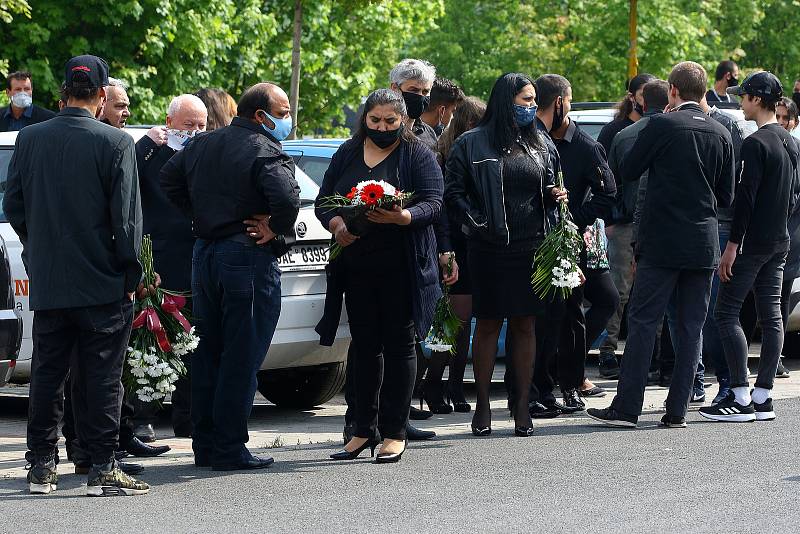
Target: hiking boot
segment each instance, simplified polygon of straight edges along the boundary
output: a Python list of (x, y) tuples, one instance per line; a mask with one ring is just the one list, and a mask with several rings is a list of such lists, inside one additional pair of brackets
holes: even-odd
[(29, 490), (31, 494), (49, 494), (57, 489), (57, 484), (58, 478), (56, 464), (53, 457), (37, 459), (27, 475), (27, 480), (29, 484)]
[(148, 484), (137, 480), (124, 473), (114, 461), (103, 466), (94, 465), (89, 473), (86, 492), (86, 496), (122, 496), (147, 494), (150, 488)]

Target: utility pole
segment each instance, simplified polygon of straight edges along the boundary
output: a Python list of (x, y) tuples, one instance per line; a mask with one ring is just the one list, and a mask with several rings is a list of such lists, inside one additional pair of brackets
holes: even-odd
[(292, 67), (290, 86), (290, 103), (292, 119), (295, 127), (288, 138), (295, 139), (297, 130), (299, 94), (300, 68), (300, 54), (302, 30), (302, 0), (295, 0), (293, 41), (292, 58), (291, 69)]
[(627, 76), (629, 80), (638, 74), (637, 38), (637, 0), (630, 0), (629, 23), (629, 34), (630, 44), (628, 58), (628, 69)]

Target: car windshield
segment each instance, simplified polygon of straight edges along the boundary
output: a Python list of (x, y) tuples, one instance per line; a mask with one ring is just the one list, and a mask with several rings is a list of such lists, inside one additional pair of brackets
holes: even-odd
[[(314, 203), (319, 191), (319, 186), (302, 170), (296, 167), (295, 177), (300, 189), (300, 197), (302, 205), (309, 205)], [(0, 222), (8, 222), (2, 210), (2, 202), (5, 192), (9, 166), (11, 158), (13, 154), (13, 149), (9, 147), (10, 148), (0, 149)]]

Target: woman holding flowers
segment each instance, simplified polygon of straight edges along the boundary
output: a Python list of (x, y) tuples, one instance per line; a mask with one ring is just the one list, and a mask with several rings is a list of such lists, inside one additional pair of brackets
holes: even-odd
[[(435, 239), (431, 225), (438, 217), (442, 200), (442, 175), (432, 152), (417, 141), (404, 125), (407, 113), (402, 96), (387, 88), (372, 92), (367, 99), (356, 135), (342, 145), (334, 155), (324, 178), (316, 205), (316, 216), (332, 233), (340, 250), (329, 266), (328, 299), (325, 312), (337, 297), (335, 288), (342, 288), (354, 347), (356, 422), (354, 436), (339, 453), (332, 455), (333, 459), (354, 459), (366, 448), (375, 449), (379, 430), (383, 442), (376, 461), (380, 463), (399, 461), (406, 447), (406, 428), (416, 372), (415, 335), (424, 338), (430, 328), (433, 312), (440, 294)], [(343, 211), (330, 205), (330, 198), (352, 198), (355, 194), (368, 209), (362, 219), (343, 218)], [(411, 200), (389, 208), (370, 203), (395, 190), (412, 194)]]
[(532, 80), (524, 74), (508, 73), (499, 78), (492, 89), (486, 112), (476, 128), (462, 135), (452, 148), (446, 165), (445, 196), (451, 220), (461, 222), (467, 233), (468, 261), (472, 284), (473, 313), (477, 320), (473, 341), (473, 361), (477, 391), (477, 403), (472, 422), (472, 433), (478, 437), (491, 434), (491, 417), (489, 394), (500, 330), (505, 318), (514, 341), (511, 357), (515, 380), (515, 398), (511, 404), (517, 436), (530, 436), (533, 432), (528, 406), (528, 395), (535, 352), (534, 319), (545, 312), (545, 302), (534, 293), (531, 281), (534, 269), (533, 258), (549, 224), (548, 216), (557, 201), (565, 199), (567, 193), (555, 188), (555, 170), (535, 124), (536, 94)]

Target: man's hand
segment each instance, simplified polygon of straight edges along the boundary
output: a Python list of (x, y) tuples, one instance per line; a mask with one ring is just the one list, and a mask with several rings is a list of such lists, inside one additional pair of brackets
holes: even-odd
[(729, 282), (733, 276), (732, 270), (738, 251), (738, 244), (730, 242), (729, 241), (721, 258), (718, 273), (721, 281), (725, 283)]
[(367, 218), (372, 222), (380, 224), (396, 224), (401, 226), (410, 225), (412, 218), (411, 214), (407, 209), (403, 209), (399, 206), (395, 205), (390, 211), (382, 208), (378, 208), (367, 212)]
[(343, 247), (349, 246), (359, 238), (349, 232), (341, 216), (335, 216), (330, 222), (329, 229), (334, 236), (338, 244)]
[(269, 226), (270, 215), (265, 215), (257, 214), (250, 217), (252, 218), (243, 221), (247, 227), (246, 231), (250, 237), (256, 239), (256, 245), (263, 245), (267, 243), (277, 235)]
[(442, 273), (442, 280), (445, 285), (450, 286), (458, 282), (459, 270), (455, 257), (452, 260), (452, 265), (450, 268), (450, 262), (451, 252), (439, 253), (439, 263)]
[(568, 203), (568, 191), (566, 188), (562, 189), (557, 187), (553, 187), (551, 191), (552, 196), (555, 201), (560, 202)]
[[(144, 283), (140, 283), (137, 289), (135, 294), (137, 299), (141, 300), (149, 296), (156, 296), (156, 288), (160, 287), (161, 283), (161, 278), (159, 274), (155, 272), (155, 284), (145, 287)], [(131, 300), (133, 300), (133, 294), (129, 293), (128, 295)]]
[(158, 146), (164, 145), (167, 141), (167, 128), (164, 126), (155, 126), (147, 131), (146, 135)]

